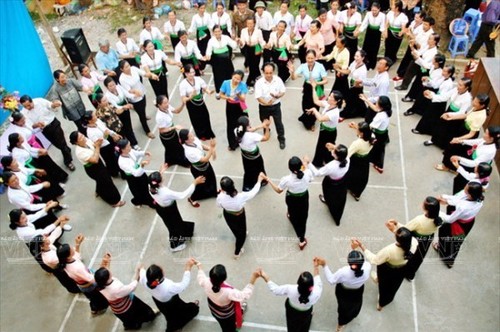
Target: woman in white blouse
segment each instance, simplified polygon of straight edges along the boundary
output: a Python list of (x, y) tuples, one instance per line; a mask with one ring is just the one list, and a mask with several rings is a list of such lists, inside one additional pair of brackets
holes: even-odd
[(122, 72), (119, 80), (121, 85), (129, 94), (128, 100), (133, 106), (138, 115), (142, 127), (148, 137), (154, 140), (155, 136), (149, 127), (147, 122), (149, 118), (146, 114), (146, 90), (141, 80), (141, 77), (147, 77), (154, 80), (157, 76), (154, 73), (145, 71), (136, 67), (131, 67), (127, 61), (121, 60), (119, 64), (120, 69)]
[(134, 149), (140, 150), (132, 125), (130, 110), (133, 110), (133, 104), (129, 103), (127, 99), (129, 98), (133, 98), (134, 96), (126, 91), (122, 86), (118, 84), (110, 77), (109, 77), (104, 80), (104, 85), (106, 86), (107, 90), (104, 96), (98, 104), (96, 109), (98, 118), (105, 122), (108, 128), (118, 133), (130, 141)]
[(79, 72), (81, 76), (80, 82), (81, 82), (83, 87), (90, 91), (88, 95), (90, 101), (95, 108), (97, 106), (96, 97), (97, 93), (104, 93), (99, 83), (107, 77), (103, 75), (96, 71), (91, 71), (88, 65), (84, 64), (80, 64), (78, 67)]
[(180, 20), (177, 19), (175, 10), (171, 10), (168, 14), (168, 20), (164, 24), (164, 31), (166, 39), (170, 41), (173, 49), (175, 49), (180, 40), (179, 32), (186, 30), (184, 23)]
[(252, 295), (255, 282), (260, 276), (258, 269), (252, 273), (250, 280), (243, 290), (239, 290), (230, 285), (225, 282), (227, 278), (227, 273), (225, 267), (220, 264), (213, 266), (209, 273), (208, 278), (202, 268), (201, 263), (197, 262), (198, 272), (197, 279), (199, 284), (204, 290), (208, 301), (208, 305), (212, 315), (219, 323), (223, 332), (235, 332), (241, 328), (243, 321), (244, 308), (246, 307), (246, 302)]
[[(107, 125), (96, 117), (96, 111), (88, 111), (84, 117), (87, 124), (87, 137), (91, 142), (95, 143), (98, 139), (102, 139), (102, 144), (100, 148), (100, 154), (105, 164), (107, 169), (112, 177), (116, 177), (119, 175), (118, 158), (116, 155), (116, 142), (123, 137), (105, 126)], [(96, 100), (102, 100), (103, 96), (101, 93)]]
[(246, 83), (249, 88), (249, 94), (253, 93), (253, 89), (256, 80), (260, 75), (260, 69), (259, 67), (262, 54), (265, 43), (261, 30), (255, 26), (256, 24), (254, 16), (246, 19), (246, 28), (243, 28), (239, 39), (237, 39), (239, 43), (240, 49), (244, 49), (245, 62), (248, 66), (249, 72)]
[(179, 141), (178, 130), (182, 129), (182, 126), (174, 124), (174, 114), (178, 114), (184, 109), (184, 102), (179, 107), (175, 108), (169, 103), (169, 99), (165, 95), (161, 95), (156, 98), (156, 104), (157, 110), (156, 117), (156, 121), (161, 141), (164, 147), (164, 162), (170, 165), (179, 165), (185, 167), (189, 167), (190, 165), (188, 161), (185, 157), (183, 148)]
[(148, 180), (144, 167), (149, 164), (151, 155), (148, 151), (137, 151), (132, 149), (130, 143), (127, 139), (122, 139), (117, 142), (118, 151), (120, 155), (118, 160), (118, 164), (120, 168), (124, 173), (130, 190), (133, 196), (132, 203), (136, 208), (140, 208), (144, 205), (147, 205), (152, 208), (155, 208), (153, 198), (149, 195)]
[[(210, 29), (212, 26), (212, 22), (210, 16), (210, 14), (206, 13), (206, 3), (198, 3), (197, 13), (192, 16), (191, 23), (189, 30), (188, 30), (190, 34), (195, 33), (198, 47), (201, 53), (208, 55), (207, 49), (209, 41), (211, 38), (211, 34)], [(200, 69), (203, 73), (206, 64), (204, 60), (200, 64)]]
[(424, 90), (430, 90), (437, 93), (439, 87), (444, 81), (445, 78), (442, 74), (446, 59), (443, 54), (436, 54), (432, 61), (432, 65), (429, 72), (429, 75), (423, 76), (421, 79), (421, 91), (415, 95), (414, 100), (413, 106), (403, 113), (406, 117), (415, 113), (423, 115), (425, 111), (425, 109), (431, 105), (427, 98), (423, 95)]
[(335, 144), (337, 136), (337, 128), (339, 121), (340, 107), (342, 107), (343, 99), (341, 92), (334, 90), (329, 94), (326, 100), (320, 100), (314, 90), (317, 84), (312, 79), (311, 84), (313, 88), (311, 92), (314, 102), (317, 106), (322, 108), (320, 112), (315, 107), (307, 111), (312, 114), (313, 114), (320, 123), (320, 129), (314, 155), (312, 162), (316, 167), (321, 167), (332, 160), (333, 158), (330, 152), (325, 145), (329, 143)]
[(168, 83), (167, 74), (168, 70), (166, 66), (166, 63), (173, 65), (176, 65), (175, 61), (168, 59), (168, 56), (161, 50), (156, 50), (152, 41), (148, 39), (143, 43), (143, 47), (145, 51), (141, 58), (141, 67), (146, 71), (146, 75), (150, 74), (149, 80), (156, 96), (162, 95), (166, 95), (168, 98)]
[[(299, 13), (295, 19), (295, 26), (294, 33), (296, 42), (300, 42), (306, 34), (310, 29), (311, 22), (313, 21), (311, 17), (307, 13), (307, 4), (302, 4), (298, 6)], [(305, 57), (306, 47), (303, 42), (301, 46), (298, 50), (298, 55), (301, 63), (305, 63)], [(316, 30), (319, 32), (319, 29)], [(320, 22), (315, 21), (318, 23)]]
[(322, 188), (323, 194), (319, 194), (320, 201), (328, 206), (329, 211), (337, 226), (340, 226), (340, 222), (344, 211), (346, 200), (347, 189), (345, 176), (348, 171), (350, 164), (347, 147), (341, 144), (337, 146), (327, 142), (327, 149), (331, 152), (334, 159), (324, 166), (318, 169), (310, 162), (308, 157), (304, 157), (304, 161), (312, 172), (314, 176), (324, 176), (322, 183)]
[[(63, 287), (65, 287), (69, 293), (77, 294), (81, 292), (74, 280), (71, 279), (63, 269), (58, 269), (59, 261), (57, 257), (57, 249), (54, 243), (56, 243), (62, 234), (62, 228), (58, 227), (49, 235), (42, 234), (34, 236), (29, 245), (31, 254), (33, 255), (35, 259), (45, 271), (52, 274), (56, 277)], [(83, 240), (83, 235), (80, 234), (75, 238), (76, 246), (79, 246)]]
[(367, 77), (367, 68), (365, 63), (366, 53), (363, 49), (356, 51), (354, 56), (354, 60), (347, 69), (338, 69), (337, 72), (344, 75), (347, 75), (347, 80), (349, 89), (344, 97), (345, 97), (345, 106), (341, 112), (341, 117), (344, 119), (359, 117), (363, 117), (366, 107), (363, 101), (360, 100), (359, 95), (363, 93), (363, 85), (356, 82), (365, 80)]
[(189, 203), (196, 208), (200, 206), (197, 200), (205, 199), (217, 196), (217, 186), (215, 174), (210, 162), (210, 158), (216, 159), (216, 141), (211, 138), (209, 145), (202, 144), (201, 142), (193, 133), (186, 129), (181, 129), (179, 133), (180, 142), (183, 144), (185, 156), (191, 164), (190, 170), (194, 179), (202, 175), (205, 179), (205, 183), (198, 185), (192, 195), (188, 199)]
[(371, 128), (367, 122), (362, 121), (357, 124), (353, 122), (349, 123), (349, 127), (355, 129), (357, 133), (357, 139), (352, 142), (348, 149), (348, 156), (350, 159), (350, 165), (348, 173), (346, 174), (347, 180), (347, 188), (352, 197), (358, 202), (367, 185), (369, 178), (369, 154), (374, 145), (375, 139), (373, 136)]
[(448, 268), (452, 268), (457, 257), (462, 244), (474, 225), (476, 216), (480, 211), (483, 205), (483, 188), (481, 184), (472, 180), (465, 186), (464, 190), (459, 192), (453, 196), (449, 195), (441, 195), (438, 199), (441, 204), (451, 206), (455, 209), (452, 213), (442, 216), (443, 224), (439, 229), (438, 236), (438, 242), (433, 242), (433, 248), (438, 251), (440, 257), (443, 262)]
[(396, 1), (386, 16), (385, 31), (381, 34), (385, 40), (385, 52), (384, 57), (388, 57), (394, 64), (397, 60), (397, 53), (399, 49), (403, 39), (404, 35), (404, 30), (406, 25), (409, 21), (407, 16), (403, 12), (403, 5), (402, 1)]
[(176, 46), (174, 53), (174, 58), (176, 62), (181, 68), (185, 68), (188, 64), (193, 66), (195, 70), (197, 76), (201, 76), (200, 65), (201, 61), (205, 60), (200, 51), (197, 45), (193, 40), (189, 40), (187, 32), (185, 30), (181, 30), (178, 34), (180, 41)]
[(303, 250), (307, 244), (307, 239), (305, 237), (309, 206), (309, 195), (308, 188), (314, 177), (311, 171), (305, 167), (303, 162), (298, 156), (294, 156), (288, 161), (288, 166), (291, 173), (289, 175), (282, 177), (278, 185), (276, 185), (267, 177), (266, 179), (274, 190), (279, 194), (286, 190), (286, 199), (287, 211), (286, 215), (292, 225), (299, 240), (299, 249)]
[[(265, 119), (260, 126), (255, 127), (251, 127), (248, 116), (241, 116), (238, 120), (238, 126), (235, 130), (235, 136), (241, 150), (242, 159), (244, 171), (243, 182), (243, 191), (250, 191), (258, 181), (260, 172), (265, 174), (264, 162), (258, 146), (258, 142), (265, 142), (269, 140), (270, 134), (269, 126), (271, 121)], [(255, 132), (260, 129), (264, 130), (264, 136)], [(263, 185), (267, 185), (267, 181), (263, 181)]]
[(232, 232), (236, 239), (234, 254), (234, 259), (238, 260), (244, 252), (243, 246), (245, 242), (247, 230), (246, 221), (246, 214), (244, 206), (246, 202), (255, 197), (261, 188), (261, 184), (265, 177), (265, 173), (260, 173), (256, 184), (250, 191), (246, 192), (238, 193), (235, 187), (232, 179), (226, 176), (222, 177), (220, 184), (221, 190), (217, 197), (217, 206), (223, 208), (223, 213), (226, 223)]
[(338, 322), (336, 332), (343, 331), (345, 326), (359, 315), (362, 307), (363, 301), (364, 285), (370, 276), (371, 266), (369, 262), (366, 262), (362, 253), (356, 250), (352, 250), (347, 257), (347, 266), (340, 268), (334, 273), (330, 270), (325, 259), (320, 257), (315, 257), (314, 260), (319, 265), (323, 267), (326, 279), (332, 285), (336, 285), (335, 291), (338, 307)]
[(347, 9), (340, 13), (339, 22), (339, 34), (343, 34), (345, 38), (346, 42), (346, 47), (349, 51), (349, 59), (348, 63), (351, 63), (354, 59), (354, 55), (358, 48), (358, 37), (362, 20), (362, 16), (357, 10), (357, 1), (351, 1), (346, 4)]
[(96, 182), (95, 193), (97, 197), (101, 197), (106, 202), (114, 207), (120, 207), (126, 203), (121, 200), (119, 191), (114, 184), (110, 174), (100, 158), (100, 149), (103, 143), (103, 138), (98, 138), (94, 143), (82, 134), (76, 131), (75, 131), (70, 134), (70, 143), (75, 144), (75, 154), (77, 158), (83, 165), (87, 175)]
[[(441, 115), (445, 112), (447, 105), (447, 101), (433, 102), (430, 98), (432, 91), (440, 95), (445, 95), (454, 88), (454, 79), (455, 67), (452, 65), (445, 65), (441, 73), (442, 77), (441, 83), (432, 86), (427, 85), (428, 88), (423, 92), (423, 99), (425, 100), (420, 108), (422, 109), (422, 116), (420, 120), (412, 131), (415, 134), (421, 134), (432, 135), (434, 128), (440, 120)], [(412, 107), (411, 111), (419, 112)]]
[(106, 264), (95, 271), (94, 277), (100, 293), (106, 298), (112, 311), (116, 317), (122, 321), (125, 330), (133, 330), (140, 329), (143, 323), (152, 321), (156, 318), (158, 311), (153, 310), (150, 306), (143, 302), (134, 292), (138, 285), (140, 274), (140, 266), (137, 265), (133, 279), (129, 284), (123, 284), (119, 279), (115, 278), (109, 270), (110, 256)]
[[(65, 226), (70, 219), (66, 216), (61, 216), (54, 220), (54, 216), (50, 216), (52, 210), (58, 206), (58, 202), (54, 201), (51, 201), (46, 204), (44, 208), (33, 214), (28, 215), (21, 209), (14, 209), (9, 212), (9, 228), (17, 233), (19, 239), (27, 244), (37, 235), (49, 235), (55, 231), (59, 227), (60, 232), (63, 228), (68, 231), (73, 228), (69, 225)], [(59, 236), (63, 235), (59, 232)]]
[(290, 35), (286, 32), (287, 24), (285, 21), (279, 21), (276, 25), (276, 30), (271, 33), (269, 40), (266, 46), (266, 48), (271, 50), (272, 61), (277, 65), (278, 69), (278, 76), (283, 80), (281, 81), (286, 82), (290, 76), (288, 65), (291, 55), (290, 50), (292, 46), (291, 41)]
[[(140, 59), (140, 48), (132, 38), (128, 38), (127, 31), (123, 28), (118, 28), (117, 34), (119, 39), (116, 43), (116, 50), (119, 56), (119, 58), (128, 61), (131, 66), (139, 67)], [(118, 83), (119, 75), (118, 72), (116, 76), (112, 78), (117, 80), (114, 82)]]
[(204, 93), (209, 95), (213, 93), (213, 91), (209, 89), (205, 81), (200, 77), (196, 76), (196, 71), (192, 65), (188, 64), (184, 69), (185, 79), (179, 84), (179, 93), (184, 104), (186, 104), (190, 120), (197, 137), (204, 141), (211, 139), (215, 139), (215, 135), (211, 127), (210, 116), (204, 98)]
[[(237, 43), (229, 37), (222, 34), (222, 30), (220, 26), (216, 25), (213, 28), (213, 35), (210, 39), (206, 48), (205, 57), (207, 61), (210, 61), (212, 68), (215, 90), (218, 95), (221, 86), (224, 80), (230, 79), (234, 69), (233, 63), (231, 59), (233, 49), (237, 48)], [(200, 48), (200, 52), (204, 53)]]
[(182, 280), (176, 283), (165, 277), (163, 269), (159, 266), (154, 264), (150, 265), (148, 269), (141, 268), (139, 281), (152, 296), (153, 300), (162, 314), (164, 315), (167, 321), (167, 327), (166, 331), (176, 331), (180, 330), (196, 316), (199, 312), (199, 300), (188, 303), (184, 302), (179, 296), (189, 285), (191, 278), (191, 267), (197, 263), (193, 258), (189, 258), (186, 263)]
[(389, 119), (392, 114), (392, 105), (388, 96), (380, 96), (375, 105), (363, 94), (359, 96), (368, 106), (372, 110), (377, 113), (373, 119), (369, 124), (375, 136), (376, 140), (369, 155), (370, 162), (378, 173), (382, 174), (384, 170), (383, 170), (385, 154), (385, 146), (389, 141), (389, 136), (388, 132), (389, 124)]
[(351, 246), (354, 250), (359, 247), (364, 253), (367, 260), (373, 265), (377, 265), (377, 272), (372, 272), (371, 276), (378, 285), (379, 294), (377, 306), (377, 310), (381, 311), (384, 307), (392, 302), (406, 275), (406, 271), (405, 267), (416, 251), (418, 246), (418, 241), (414, 238), (409, 230), (404, 227), (400, 227), (395, 232), (395, 238), (396, 242), (385, 247), (375, 254), (368, 250), (365, 246), (359, 239), (353, 238), (351, 242)]
[(23, 165), (28, 168), (37, 169), (42, 169), (46, 171), (49, 182), (60, 183), (65, 183), (68, 178), (68, 173), (58, 166), (49, 155), (47, 150), (43, 148), (38, 148), (30, 146), (27, 142), (27, 138), (23, 137), (23, 135), (18, 133), (13, 133), (8, 136), (8, 143), (7, 150), (12, 153), (10, 154), (15, 158)]
[(260, 269), (260, 274), (266, 283), (269, 289), (274, 295), (281, 296), (288, 296), (285, 303), (287, 330), (293, 332), (305, 332), (309, 331), (313, 315), (313, 307), (319, 300), (323, 290), (321, 278), (319, 274), (319, 266), (315, 260), (313, 274), (307, 271), (301, 273), (295, 285), (290, 284), (278, 285), (270, 279), (266, 272)]
[(155, 49), (159, 50), (163, 50), (162, 42), (164, 38), (164, 36), (157, 27), (153, 26), (151, 18), (147, 16), (145, 16), (142, 21), (143, 25), (143, 29), (139, 36), (139, 45), (143, 51), (143, 45), (146, 40), (152, 40), (155, 46)]
[(167, 187), (162, 185), (163, 180), (162, 175), (168, 168), (168, 164), (163, 164), (159, 172), (154, 172), (148, 176), (149, 187), (149, 191), (155, 202), (156, 212), (162, 219), (169, 232), (170, 251), (175, 252), (180, 251), (186, 248), (185, 242), (193, 236), (194, 228), (194, 222), (184, 221), (178, 209), (176, 201), (184, 199), (191, 195), (198, 184), (202, 184), (205, 180), (203, 176), (196, 177), (192, 184), (187, 189), (182, 192), (176, 192)]
[[(440, 203), (435, 197), (429, 196), (425, 198), (422, 204), (422, 208), (424, 213), (414, 218), (403, 226), (406, 227), (418, 241), (418, 249), (406, 265), (406, 279), (410, 281), (414, 279), (416, 273), (422, 263), (433, 240), (434, 234), (442, 224), (442, 219), (440, 216)], [(389, 219), (386, 223), (387, 228), (394, 233), (398, 228), (403, 227), (394, 219)]]
[(211, 24), (212, 24), (211, 28), (216, 25), (220, 25), (223, 34), (227, 36), (231, 37), (232, 27), (232, 23), (231, 18), (227, 12), (225, 10), (225, 4), (219, 1), (214, 1), (215, 7), (216, 5), (216, 10), (211, 16)]

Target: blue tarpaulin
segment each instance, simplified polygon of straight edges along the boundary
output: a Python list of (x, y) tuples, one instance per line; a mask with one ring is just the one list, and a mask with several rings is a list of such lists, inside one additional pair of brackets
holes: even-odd
[[(53, 82), (51, 69), (46, 54), (25, 3), (21, 0), (0, 0), (0, 83), (8, 92), (19, 91), (21, 95), (28, 94), (33, 97), (44, 97), (50, 88)], [(0, 123), (3, 123), (8, 114), (0, 110)]]

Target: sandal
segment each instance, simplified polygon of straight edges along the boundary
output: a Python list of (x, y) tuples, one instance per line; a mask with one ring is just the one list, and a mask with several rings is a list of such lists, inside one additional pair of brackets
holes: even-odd
[(200, 204), (196, 201), (194, 201), (190, 198), (188, 198), (188, 202), (190, 203), (192, 207), (196, 208), (200, 207)]
[(449, 171), (449, 168), (448, 168), (442, 164), (438, 164), (434, 166), (435, 169), (439, 171)]
[(373, 165), (374, 169), (380, 174), (383, 174), (383, 170), (384, 172), (383, 168), (379, 167), (375, 165)]
[(307, 239), (305, 239), (304, 242), (300, 242), (299, 244), (299, 248), (301, 251), (305, 248), (308, 243)]
[(403, 98), (400, 100), (403, 102), (414, 102), (415, 100), (407, 96)]
[(322, 203), (326, 204), (326, 201), (323, 194), (319, 194), (319, 199)]
[(437, 242), (433, 242), (432, 245), (433, 249), (437, 251), (439, 251), (439, 243)]
[(115, 208), (116, 207), (120, 207), (125, 205), (127, 203), (124, 201), (119, 201), (119, 202), (111, 206)]
[(67, 164), (66, 165), (66, 166), (69, 170), (73, 172), (76, 169), (73, 163), (71, 162)]
[(150, 131), (147, 135), (147, 137), (151, 139), (155, 139), (155, 135), (151, 132)]

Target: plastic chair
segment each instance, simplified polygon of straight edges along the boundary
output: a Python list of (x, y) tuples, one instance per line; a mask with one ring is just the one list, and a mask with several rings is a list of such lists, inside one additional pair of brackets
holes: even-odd
[(478, 34), (481, 22), (481, 12), (475, 9), (471, 8), (465, 12), (463, 18), (469, 25), (469, 30), (468, 34), (470, 39), (471, 44), (474, 41)]
[[(449, 26), (449, 30), (452, 35), (448, 48), (448, 50), (451, 54), (451, 57), (454, 58), (458, 55), (465, 55), (468, 51), (469, 41), (468, 32), (469, 28), (469, 24), (465, 20), (461, 18), (457, 18), (452, 21)], [(456, 34), (455, 24), (461, 23), (465, 22), (466, 26), (463, 34)]]

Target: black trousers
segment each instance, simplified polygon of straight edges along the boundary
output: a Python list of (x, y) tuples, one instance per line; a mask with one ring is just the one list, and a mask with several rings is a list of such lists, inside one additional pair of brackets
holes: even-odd
[(137, 113), (139, 117), (140, 122), (146, 134), (147, 134), (151, 131), (148, 125), (146, 117), (146, 96), (144, 96), (143, 99), (137, 102), (133, 103), (134, 108)]
[(246, 224), (246, 215), (244, 209), (240, 214), (236, 215), (232, 213), (228, 212), (224, 209), (223, 214), (227, 224), (230, 229), (236, 238), (235, 249), (234, 254), (237, 255), (239, 254), (245, 242), (246, 238), (246, 233), (247, 229)]
[(62, 130), (60, 121), (56, 117), (51, 123), (44, 127), (42, 132), (47, 139), (57, 148), (62, 152), (65, 165), (66, 164), (72, 163), (71, 148), (67, 145), (63, 130)]
[(469, 50), (466, 56), (468, 58), (472, 58), (484, 43), (486, 47), (487, 51), (487, 57), (495, 57), (495, 40), (490, 40), (489, 35), (492, 31), (495, 25), (490, 25), (486, 23), (482, 23), (479, 31), (477, 36)]
[(283, 122), (282, 123), (281, 103), (275, 105), (267, 106), (259, 105), (259, 117), (261, 122), (266, 119), (273, 117), (273, 121), (276, 129), (279, 142), (285, 142), (285, 132)]

